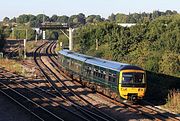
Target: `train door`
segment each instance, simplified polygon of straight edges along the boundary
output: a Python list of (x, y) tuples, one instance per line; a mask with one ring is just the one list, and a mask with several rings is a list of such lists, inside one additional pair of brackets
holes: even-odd
[(120, 71), (119, 80), (119, 85), (118, 83), (119, 87), (118, 85), (119, 91), (119, 95), (121, 99), (127, 99), (127, 90), (128, 92), (127, 87), (122, 87), (123, 73), (123, 71)]

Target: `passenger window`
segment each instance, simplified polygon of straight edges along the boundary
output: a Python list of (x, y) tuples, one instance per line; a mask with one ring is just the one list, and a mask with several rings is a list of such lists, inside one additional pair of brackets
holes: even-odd
[(110, 72), (109, 77), (109, 81), (115, 83), (117, 79), (117, 76), (115, 74), (111, 74)]
[(88, 75), (91, 75), (91, 68), (90, 67), (86, 67), (86, 71)]

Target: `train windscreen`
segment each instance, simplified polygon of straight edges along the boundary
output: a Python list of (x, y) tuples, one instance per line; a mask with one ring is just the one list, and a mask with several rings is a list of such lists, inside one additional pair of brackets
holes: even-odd
[(144, 83), (144, 73), (137, 73), (129, 72), (127, 73), (123, 73), (122, 76), (122, 83), (128, 84), (129, 83), (136, 83), (137, 84)]

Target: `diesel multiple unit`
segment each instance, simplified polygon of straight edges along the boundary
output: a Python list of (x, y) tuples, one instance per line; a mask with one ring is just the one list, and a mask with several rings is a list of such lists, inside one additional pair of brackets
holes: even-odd
[(128, 64), (111, 61), (103, 59), (101, 59), (89, 56), (77, 53), (65, 49), (60, 51), (59, 50), (58, 56), (62, 71), (81, 82), (82, 84), (87, 86), (94, 90), (95, 90), (115, 99), (122, 99), (129, 100), (133, 101), (141, 99), (144, 97), (146, 89), (146, 83), (145, 72), (142, 68)]

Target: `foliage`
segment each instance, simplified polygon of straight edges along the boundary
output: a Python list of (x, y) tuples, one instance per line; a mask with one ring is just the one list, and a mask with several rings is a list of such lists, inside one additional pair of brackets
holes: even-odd
[[(172, 11), (168, 10), (164, 12), (158, 11), (154, 11), (151, 13), (144, 13), (146, 12), (140, 13), (134, 13), (124, 14), (120, 13), (114, 14), (113, 13), (106, 19), (103, 18), (99, 15), (92, 15), (86, 16), (82, 13), (76, 14), (78, 15), (73, 15), (69, 16), (63, 15), (62, 16), (54, 15), (50, 17), (44, 14), (33, 15), (31, 14), (23, 14), (17, 17), (12, 17), (14, 18), (10, 19), (6, 16), (3, 20), (3, 23), (8, 25), (4, 32), (5, 33), (5, 37), (8, 38), (9, 37), (11, 32), (12, 32), (11, 28), (16, 26), (17, 25), (23, 26), (28, 28), (30, 27), (34, 28), (35, 27), (40, 27), (41, 23), (46, 22), (55, 22), (59, 24), (68, 24), (69, 26), (76, 27), (80, 27), (88, 24), (92, 25), (92, 24), (96, 25), (100, 22), (108, 22), (106, 21), (112, 22), (117, 24), (120, 23), (147, 23), (152, 21), (159, 17), (164, 16), (176, 15), (177, 13), (176, 11)], [(162, 23), (165, 21), (164, 20), (160, 21), (159, 22), (159, 23), (153, 26), (153, 24), (150, 29), (149, 34), (147, 34), (147, 39), (151, 40), (152, 41), (158, 38), (158, 35), (159, 35), (164, 32), (160, 30), (158, 26), (163, 26), (163, 31), (166, 27), (166, 23)], [(165, 37), (168, 36), (172, 38), (169, 40), (171, 44), (172, 45), (168, 46), (169, 48), (173, 49), (174, 42), (175, 42), (177, 47), (176, 51), (179, 51), (180, 49), (178, 49), (179, 45), (179, 39), (176, 41), (170, 41), (172, 40), (178, 38), (180, 36), (178, 31), (171, 31), (171, 29), (169, 29), (170, 32), (166, 35), (164, 35)], [(124, 49), (126, 49), (126, 51), (122, 52), (118, 58), (122, 58), (120, 57), (124, 55), (129, 51), (127, 49), (129, 45), (125, 48), (123, 44), (117, 43), (120, 48), (118, 48), (119, 50), (123, 48)], [(47, 38), (53, 39), (57, 39), (57, 32), (46, 32), (49, 33), (45, 35), (49, 36)], [(20, 33), (16, 33), (16, 37), (18, 39), (17, 35), (20, 38), (24, 38), (23, 32), (22, 35), (18, 35)], [(126, 34), (130, 33), (132, 34), (131, 30), (128, 29), (130, 28), (126, 28)], [(128, 39), (125, 39), (125, 41), (122, 37), (118, 39), (125, 42), (129, 42)], [(107, 35), (106, 35), (106, 39), (107, 39), (111, 36)], [(34, 37), (32, 36), (27, 37), (33, 39)], [(122, 35), (120, 34), (118, 35), (115, 33), (117, 37)], [(34, 32), (30, 30), (31, 35)], [(113, 55), (118, 57), (117, 53)], [(100, 28), (97, 32), (101, 32)], [(176, 29), (180, 29), (178, 27), (178, 25)], [(102, 37), (103, 35), (105, 33), (102, 33)], [(164, 37), (163, 36), (161, 42), (162, 41)], [(130, 38), (129, 38), (130, 41), (132, 39)], [(156, 33), (160, 33), (157, 35)], [(117, 60), (117, 58), (114, 59)]]
[(158, 11), (154, 11), (151, 13), (144, 13), (146, 12), (140, 13), (129, 13), (129, 15), (121, 14), (123, 13), (118, 13), (115, 15), (116, 14), (111, 14), (108, 18), (109, 21), (119, 23), (133, 23), (146, 22), (150, 22), (150, 21), (155, 19), (161, 16), (165, 16), (174, 15), (178, 13), (175, 11), (168, 10), (164, 12)]
[(167, 104), (162, 107), (164, 107), (174, 112), (180, 113), (180, 105), (179, 100), (180, 102), (179, 98), (180, 100), (180, 92), (176, 90), (170, 90), (170, 92), (168, 96), (167, 103)]
[(30, 40), (34, 40), (35, 38), (35, 31), (31, 28), (23, 25), (19, 25), (21, 26), (15, 27), (13, 31), (14, 31), (14, 35), (16, 39), (26, 39), (26, 29), (27, 31), (27, 39)]
[(4, 38), (5, 38), (4, 31), (4, 29), (1, 25), (0, 27), (0, 51), (2, 51), (4, 46), (6, 42)]
[(54, 31), (46, 30), (46, 39), (51, 40), (57, 40), (59, 35), (58, 31)]
[[(147, 90), (146, 99), (154, 100), (157, 105), (165, 104), (168, 97), (168, 103), (169, 102), (173, 102), (171, 97), (168, 96), (169, 90), (176, 89), (180, 89), (180, 43), (180, 16), (178, 13), (177, 15), (165, 16), (160, 17), (151, 21), (152, 22), (146, 22), (140, 23), (135, 26), (129, 27), (121, 27), (116, 24), (108, 22), (99, 23), (95, 24), (90, 24), (85, 26), (80, 29), (76, 30), (76, 35), (75, 40), (76, 44), (78, 44), (74, 50), (90, 55), (111, 60), (127, 63), (134, 65), (137, 65), (147, 70)], [(96, 40), (98, 39), (99, 44), (98, 50), (96, 50)], [(113, 20), (113, 14), (111, 18)], [(157, 15), (160, 13), (156, 13)]]
[[(58, 43), (59, 49), (66, 48), (68, 48), (69, 43), (69, 39), (63, 34), (61, 33), (58, 38)], [(63, 45), (60, 44), (61, 42), (62, 44)], [(62, 47), (61, 48), (61, 46), (62, 46)]]
[[(105, 58), (106, 53), (108, 52), (104, 50), (109, 50), (109, 53), (111, 53), (111, 60), (115, 60), (117, 61), (124, 62), (132, 64), (137, 65), (150, 71), (176, 76), (180, 76), (180, 28), (180, 15), (175, 15), (164, 17), (163, 16), (156, 19), (151, 22), (140, 23), (135, 26), (129, 27), (122, 27), (110, 22), (103, 22), (95, 24), (91, 24), (84, 26), (77, 30), (75, 34), (77, 35), (75, 38), (76, 43), (78, 43), (80, 48), (79, 49), (75, 48), (75, 50), (79, 50), (80, 52), (93, 55), (97, 55), (100, 57)], [(96, 39), (100, 48), (102, 46), (107, 44), (107, 48), (101, 48), (97, 51), (95, 50), (96, 46)], [(158, 16), (160, 13), (154, 13), (154, 16)], [(93, 50), (96, 53), (92, 54)], [(96, 54), (100, 52), (98, 51), (102, 52), (100, 54)]]

